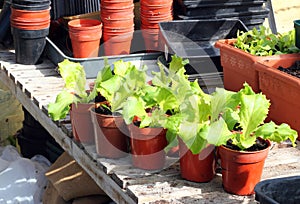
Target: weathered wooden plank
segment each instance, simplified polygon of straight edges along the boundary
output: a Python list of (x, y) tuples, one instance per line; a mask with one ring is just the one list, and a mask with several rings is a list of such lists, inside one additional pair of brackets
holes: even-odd
[(85, 153), (76, 145), (74, 145), (73, 151), (71, 154), (74, 158), (92, 178), (114, 201), (121, 204), (126, 203), (135, 203), (125, 192), (125, 191), (118, 186), (108, 175), (104, 173), (102, 169), (98, 167), (97, 162), (96, 162)]
[[(19, 64), (17, 63), (13, 60), (8, 60), (3, 63), (4, 64), (5, 64), (7, 70), (9, 66), (9, 70), (12, 71), (17, 71), (15, 70), (22, 71), (37, 70), (48, 69), (52, 69), (57, 70), (56, 69), (54, 65), (50, 60), (47, 59), (42, 63), (34, 65), (29, 65)], [(58, 72), (56, 70), (57, 75), (58, 75)]]
[(63, 79), (61, 77), (55, 76), (47, 76), (49, 77), (35, 78), (18, 78), (17, 83), (17, 85), (23, 90), (24, 88), (22, 87), (26, 86), (28, 87), (32, 86), (36, 86), (36, 84), (41, 84), (40, 86), (46, 87), (58, 85), (63, 85), (64, 83)]
[(8, 69), (10, 73), (11, 76), (12, 74), (14, 78), (38, 78), (50, 76), (57, 76), (57, 72), (52, 68), (46, 68), (48, 69), (33, 70), (27, 71), (29, 70), (17, 70), (11, 71), (13, 70)]
[(128, 187), (128, 192), (137, 203), (186, 203), (190, 204), (207, 203), (254, 203), (254, 196), (238, 196), (229, 194), (224, 191), (221, 184), (222, 182), (220, 175), (216, 175), (214, 179), (210, 182), (206, 183), (202, 183), (190, 182), (185, 180), (179, 179), (175, 179), (172, 181), (165, 182), (163, 181), (149, 182), (148, 184), (140, 185), (134, 185)]

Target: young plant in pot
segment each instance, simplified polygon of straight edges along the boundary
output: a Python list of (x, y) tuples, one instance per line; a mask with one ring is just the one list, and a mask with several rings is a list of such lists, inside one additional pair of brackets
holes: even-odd
[[(135, 74), (135, 76), (143, 79), (138, 82), (140, 83), (131, 84), (129, 80), (127, 80), (123, 87), (131, 87), (131, 92), (123, 104), (122, 115), (129, 129), (130, 135), (130, 140), (132, 156), (132, 162), (135, 167), (147, 170), (158, 170), (164, 168), (166, 156), (165, 148), (168, 144), (166, 137), (166, 130), (164, 127), (168, 117), (178, 110), (179, 104), (169, 86), (173, 75), (172, 74), (166, 75), (165, 70), (161, 67), (159, 72), (152, 72), (151, 81), (147, 81), (146, 72), (145, 70)], [(184, 66), (184, 62), (181, 58), (174, 56), (171, 62), (170, 69), (171, 73), (175, 72)]]
[(98, 155), (108, 158), (119, 158), (127, 156), (129, 148), (127, 137), (129, 135), (127, 126), (126, 125), (121, 114), (122, 112), (122, 108), (126, 99), (133, 94), (135, 86), (140, 86), (145, 83), (144, 70), (138, 70), (137, 67), (130, 62), (125, 62), (122, 60), (118, 60), (113, 63), (113, 69), (107, 62), (102, 72), (105, 79), (101, 78), (101, 83), (95, 83), (95, 89), (101, 96), (105, 98), (105, 101), (100, 103), (96, 103), (94, 108), (91, 109), (93, 124), (96, 136), (96, 148)]
[(90, 91), (86, 89), (86, 77), (85, 72), (83, 67), (80, 63), (72, 62), (66, 59), (58, 64), (58, 70), (65, 83), (63, 90), (57, 95), (55, 102), (48, 105), (48, 113), (51, 118), (55, 121), (66, 118), (70, 111), (70, 115), (71, 121), (73, 134), (76, 141), (80, 141), (82, 143), (94, 143), (94, 135), (92, 129), (91, 122), (91, 118), (89, 113), (89, 109), (92, 105), (98, 93), (94, 90), (90, 92)]
[[(242, 88), (244, 81), (248, 83), (257, 94), (260, 91), (259, 86), (258, 74), (256, 68), (256, 63), (262, 60), (278, 61), (285, 67), (291, 62), (287, 59), (298, 54), (300, 51), (295, 45), (295, 30), (280, 34), (281, 33), (275, 34), (271, 33), (270, 29), (260, 25), (259, 29), (255, 28), (246, 32), (241, 31), (237, 33), (237, 39), (220, 39), (215, 43), (215, 47), (220, 49), (220, 58), (224, 76), (224, 88), (233, 91), (238, 91)], [(275, 63), (273, 67), (277, 68)]]
[(260, 181), (263, 169), (264, 163), (271, 145), (271, 141), (279, 143), (286, 140), (290, 140), (294, 146), (297, 138), (297, 133), (295, 130), (291, 129), (289, 125), (284, 123), (278, 125), (271, 121), (267, 123), (264, 122), (267, 116), (270, 104), (269, 100), (261, 93), (255, 93), (247, 83), (244, 83), (244, 87), (238, 92), (236, 92), (230, 96), (229, 100), (230, 100), (237, 104), (234, 109), (229, 109), (229, 114), (221, 115), (226, 121), (228, 129), (231, 133), (230, 139), (226, 141), (224, 140), (220, 141), (220, 143), (226, 143), (218, 148), (218, 154), (220, 158), (222, 171), (222, 181), (225, 191), (239, 195), (249, 195), (253, 194), (255, 185)]
[(232, 93), (220, 88), (216, 88), (216, 91), (211, 95), (204, 93), (199, 86), (198, 81), (190, 82), (188, 80), (188, 76), (184, 74), (185, 70), (181, 68), (172, 78), (172, 84), (170, 88), (175, 94), (176, 100), (179, 104), (179, 110), (168, 118), (165, 127), (167, 130), (167, 138), (170, 144), (167, 149), (177, 144), (176, 141), (179, 141), (179, 147), (180, 165), (181, 177), (190, 181), (199, 182), (208, 182), (213, 179), (215, 172), (215, 146), (221, 145), (230, 138), (231, 134), (227, 127), (226, 118), (220, 117), (220, 114), (225, 115), (229, 110), (237, 105), (234, 101), (225, 99), (230, 98)]

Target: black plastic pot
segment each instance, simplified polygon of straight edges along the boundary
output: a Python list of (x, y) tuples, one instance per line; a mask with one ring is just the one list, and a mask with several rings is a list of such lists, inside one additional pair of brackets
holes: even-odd
[(195, 74), (222, 72), (222, 67), (220, 63), (220, 56), (219, 49), (215, 48), (214, 44), (217, 40), (222, 39), (235, 38), (238, 30), (243, 31), (247, 31), (246, 26), (238, 19), (205, 19), (201, 20), (176, 20), (168, 22), (159, 22), (161, 38), (161, 42), (165, 48), (167, 62), (171, 61), (171, 55), (175, 54), (185, 59), (189, 59), (189, 64), (185, 66), (188, 75)]
[(258, 183), (255, 187), (255, 200), (259, 201), (260, 204), (273, 204), (288, 203), (290, 204), (295, 203), (300, 203), (300, 176), (291, 176), (293, 177), (288, 177), (272, 179), (265, 180)]
[(12, 3), (12, 8), (22, 10), (36, 11), (41, 10), (45, 10), (50, 8), (50, 2), (45, 2), (47, 3), (35, 4), (25, 4), (27, 5), (22, 4)]
[(39, 59), (42, 54), (46, 44), (46, 37), (49, 33), (49, 28), (41, 30), (22, 30), (17, 28), (11, 27), (12, 32), (14, 41), (15, 52), (16, 56), (16, 62), (21, 64), (32, 65), (38, 63)]

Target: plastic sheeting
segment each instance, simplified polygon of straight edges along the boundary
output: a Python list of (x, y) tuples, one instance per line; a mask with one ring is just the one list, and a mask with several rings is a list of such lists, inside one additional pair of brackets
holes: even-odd
[(47, 184), (47, 179), (45, 176), (45, 172), (47, 171), (51, 164), (48, 159), (41, 155), (36, 155), (30, 159), (25, 158), (21, 157), (17, 150), (14, 146), (9, 145), (5, 147), (0, 147), (0, 204), (37, 204), (42, 203), (43, 194)]

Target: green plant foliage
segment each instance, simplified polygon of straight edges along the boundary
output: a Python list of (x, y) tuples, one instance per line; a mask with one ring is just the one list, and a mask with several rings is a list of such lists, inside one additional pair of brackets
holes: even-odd
[(260, 25), (259, 29), (255, 28), (251, 30), (247, 31), (239, 31), (237, 35), (237, 40), (234, 46), (247, 52), (253, 55), (260, 56), (268, 56), (282, 54), (299, 53), (300, 51), (295, 45), (295, 31), (294, 29), (288, 32), (281, 34), (280, 33), (276, 34), (271, 33), (270, 29)]
[(112, 77), (112, 73), (107, 64), (102, 70), (98, 72), (97, 78), (95, 80), (95, 85), (93, 90), (88, 95), (86, 88), (86, 75), (83, 66), (79, 63), (73, 62), (66, 59), (58, 64), (58, 68), (59, 72), (65, 83), (64, 87), (60, 93), (58, 94), (54, 103), (49, 103), (48, 108), (48, 113), (51, 118), (55, 121), (62, 119), (66, 117), (70, 110), (70, 105), (73, 103), (77, 104), (78, 103), (87, 103), (91, 102), (96, 98), (97, 92), (95, 88), (99, 84), (108, 79)]
[[(285, 124), (277, 125), (273, 122), (265, 123), (269, 109), (270, 103), (266, 96), (261, 93), (255, 93), (247, 83), (245, 83), (244, 88), (237, 92), (235, 98), (239, 101), (239, 106), (234, 111), (236, 114), (234, 119), (231, 120), (236, 120), (236, 124), (235, 129), (229, 129), (233, 132), (232, 143), (238, 146), (242, 150), (246, 149), (254, 145), (257, 138), (260, 137), (264, 139), (269, 139), (270, 141), (279, 142), (290, 139), (294, 146), (297, 137), (297, 133), (295, 130), (291, 129), (289, 125)], [(237, 129), (239, 131), (233, 131)]]

